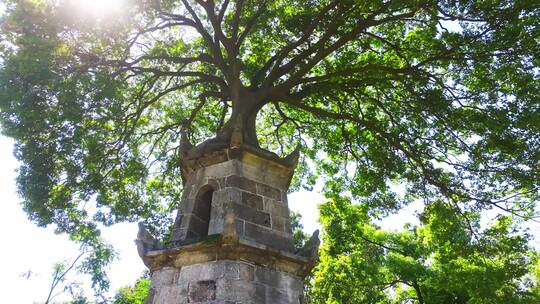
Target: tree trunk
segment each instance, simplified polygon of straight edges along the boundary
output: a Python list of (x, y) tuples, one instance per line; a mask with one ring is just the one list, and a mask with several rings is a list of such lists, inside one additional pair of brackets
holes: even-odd
[(247, 144), (259, 148), (259, 144), (257, 139), (256, 124), (257, 114), (265, 104), (264, 99), (257, 94), (246, 90), (242, 90), (243, 92), (233, 99), (233, 104), (231, 116), (222, 129), (218, 131), (215, 137), (190, 148), (189, 151), (184, 151), (191, 158), (200, 156), (206, 153), (226, 148), (231, 147), (232, 141), (242, 144)]
[(218, 133), (216, 137), (229, 143), (234, 132), (240, 132), (241, 136), (241, 140), (243, 143), (251, 145), (255, 147), (260, 147), (257, 139), (256, 122), (257, 115), (265, 103), (253, 93), (244, 91), (242, 95), (238, 97), (236, 101), (233, 100), (233, 107), (231, 116), (223, 128)]
[(425, 303), (424, 300), (419, 284), (416, 282), (412, 282), (413, 288), (414, 288), (417, 295), (417, 297), (419, 304), (423, 304)]

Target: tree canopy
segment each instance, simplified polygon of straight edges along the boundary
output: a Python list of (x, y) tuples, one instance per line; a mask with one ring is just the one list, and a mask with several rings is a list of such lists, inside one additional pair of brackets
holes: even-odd
[(113, 299), (112, 304), (142, 304), (146, 303), (146, 299), (148, 295), (150, 288), (151, 283), (149, 278), (144, 276), (139, 279), (136, 282), (133, 286), (128, 286), (120, 288)]
[[(292, 187), (311, 187), (318, 178), (326, 182), (325, 191), (331, 196), (349, 196), (369, 217), (380, 218), (416, 200), (423, 200), (427, 207), (457, 215), (470, 231), (478, 229), (469, 215), (493, 209), (526, 219), (534, 217), (539, 195), (540, 125), (539, 67), (540, 7), (536, 1), (448, 1), (262, 0), (129, 0), (120, 14), (88, 14), (76, 8), (76, 0), (7, 0), (1, 31), (0, 100), (0, 121), (3, 133), (16, 139), (15, 155), (22, 162), (17, 183), (25, 211), (40, 227), (52, 224), (78, 241), (94, 245), (96, 262), (110, 259), (110, 248), (100, 242), (98, 225), (111, 225), (117, 222), (146, 220), (157, 233), (166, 234), (169, 219), (182, 191), (180, 163), (186, 153), (202, 153), (228, 145), (234, 129), (241, 131), (245, 143), (284, 155), (299, 147), (303, 154)], [(100, 264), (89, 263), (88, 269), (100, 274)]]
[[(527, 244), (531, 236), (523, 231), (509, 216), (499, 216), (481, 229), (480, 216), (477, 212), (469, 211), (466, 218), (450, 205), (440, 201), (433, 202), (421, 213), (419, 225), (410, 225), (403, 231), (385, 231), (373, 222), (365, 212), (344, 199), (334, 199), (321, 206), (321, 222), (324, 231), (320, 262), (316, 267), (308, 294), (308, 303), (326, 304), (369, 303), (393, 303), (397, 304), (412, 303), (422, 304), (427, 303), (441, 304), (448, 303), (535, 303), (540, 301), (540, 281), (532, 276), (538, 260), (537, 253)], [(474, 226), (472, 232), (468, 225)]]

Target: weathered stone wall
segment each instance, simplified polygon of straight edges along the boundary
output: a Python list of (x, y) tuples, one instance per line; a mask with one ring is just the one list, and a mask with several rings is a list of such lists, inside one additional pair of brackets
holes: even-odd
[(173, 241), (181, 241), (187, 239), (205, 237), (198, 232), (204, 230), (200, 226), (207, 222), (197, 216), (197, 210), (201, 193), (205, 191), (213, 191), (211, 206), (211, 211), (208, 234), (221, 234), (225, 228), (226, 213), (234, 214), (237, 237), (248, 239), (279, 250), (294, 252), (290, 222), (290, 212), (288, 207), (286, 194), (289, 181), (287, 168), (282, 168), (263, 159), (252, 160), (251, 164), (235, 159), (201, 168), (193, 173), (188, 179), (179, 208), (179, 212), (176, 222), (176, 228), (173, 232)]
[(302, 303), (303, 287), (303, 282), (302, 278), (283, 272), (277, 271), (240, 261), (216, 261), (207, 263), (191, 265), (178, 268), (169, 267), (154, 271), (151, 278), (152, 282), (151, 293), (148, 303), (153, 304), (173, 303), (178, 304), (190, 303), (207, 304), (298, 304)]
[[(150, 237), (148, 242), (138, 238), (139, 252), (152, 274), (152, 287), (148, 302), (152, 304), (184, 303), (215, 304), (302, 304), (303, 279), (314, 266), (318, 244), (317, 233), (298, 251), (294, 248), (286, 195), (296, 162), (248, 149), (232, 148), (184, 161), (182, 166), (184, 190), (170, 244), (161, 244)], [(144, 226), (140, 235), (145, 235)]]

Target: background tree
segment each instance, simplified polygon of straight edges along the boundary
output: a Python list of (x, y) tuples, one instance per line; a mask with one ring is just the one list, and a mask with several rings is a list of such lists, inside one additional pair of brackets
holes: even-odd
[(376, 226), (359, 206), (352, 206), (345, 198), (331, 201), (321, 206), (321, 221), (324, 232), (320, 263), (316, 266), (307, 303), (400, 303), (537, 303), (540, 299), (537, 292), (540, 280), (531, 280), (531, 271), (536, 265), (534, 249), (527, 245), (530, 236), (519, 229), (510, 216), (500, 216), (481, 230), (479, 213), (470, 212), (465, 215), (458, 213), (450, 204), (440, 201), (434, 202), (420, 214), (421, 222), (418, 226), (408, 226), (406, 230), (399, 232), (386, 231)]
[(146, 274), (139, 278), (133, 286), (127, 286), (120, 289), (116, 294), (111, 304), (142, 304), (146, 303), (146, 299), (148, 295), (150, 288), (150, 280)]
[[(125, 221), (146, 220), (157, 234), (165, 234), (182, 188), (180, 166), (182, 158), (229, 146), (233, 129), (241, 132), (244, 143), (285, 155), (299, 145), (303, 155), (293, 185), (310, 187), (319, 175), (326, 183), (325, 191), (333, 196), (348, 192), (362, 211), (373, 219), (394, 212), (415, 199), (423, 199), (427, 207), (443, 200), (460, 217), (492, 209), (524, 218), (533, 218), (539, 193), (540, 126), (539, 113), (539, 6), (535, 1), (396, 1), (323, 0), (319, 1), (191, 0), (131, 0), (119, 16), (86, 15), (75, 9), (76, 1), (6, 0), (7, 12), (1, 30), (0, 117), (3, 133), (16, 139), (15, 155), (22, 163), (17, 181), (26, 213), (40, 226), (55, 224), (58, 230), (95, 249), (88, 264), (97, 287), (107, 288), (101, 267), (111, 258), (111, 249), (99, 238), (99, 226)], [(393, 184), (402, 186), (404, 195), (394, 192)], [(478, 227), (467, 225), (472, 234)], [(193, 149), (187, 140), (199, 144)], [(317, 168), (308, 168), (308, 160)]]
[(302, 215), (299, 213), (295, 212), (291, 212), (291, 222), (292, 236), (295, 249), (296, 248), (302, 248), (309, 239), (310, 235), (306, 234), (303, 229), (304, 229), (303, 225), (301, 223)]
[[(73, 259), (55, 263), (52, 268), (51, 281), (47, 295), (43, 304), (59, 303), (54, 299), (61, 295), (69, 295), (72, 300), (61, 303), (80, 304), (85, 304), (89, 303), (83, 292), (80, 282), (75, 281), (71, 278), (74, 272), (80, 271), (81, 269), (83, 257), (89, 253), (87, 246), (82, 246), (78, 255)], [(30, 270), (20, 275), (28, 280), (31, 278), (34, 272)]]

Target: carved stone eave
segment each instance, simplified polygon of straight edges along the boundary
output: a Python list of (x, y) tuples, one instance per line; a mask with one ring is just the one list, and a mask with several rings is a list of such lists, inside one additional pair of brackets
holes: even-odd
[(221, 235), (212, 235), (198, 242), (167, 249), (150, 251), (145, 254), (145, 261), (150, 270), (161, 269), (165, 267), (171, 267), (180, 268), (186, 266), (216, 261), (231, 260), (239, 260), (265, 267), (270, 269), (304, 277), (313, 269), (316, 261), (299, 255), (284, 251), (276, 250), (264, 245), (245, 239), (241, 238), (234, 240), (225, 238)]
[(231, 160), (240, 160), (244, 163), (256, 166), (264, 165), (269, 170), (279, 172), (287, 182), (288, 185), (292, 178), (299, 159), (299, 146), (289, 155), (283, 158), (272, 152), (246, 144), (238, 145), (240, 146), (219, 149), (211, 152), (206, 152), (202, 155), (194, 154), (188, 152), (184, 154), (181, 160), (182, 177), (185, 179), (198, 169)]

